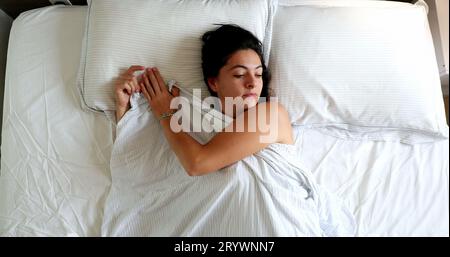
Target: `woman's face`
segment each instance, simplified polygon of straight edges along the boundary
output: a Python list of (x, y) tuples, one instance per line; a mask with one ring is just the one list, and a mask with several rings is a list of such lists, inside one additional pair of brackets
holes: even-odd
[(245, 105), (244, 109), (251, 108), (257, 104), (262, 90), (263, 82), (262, 78), (263, 70), (261, 61), (258, 55), (254, 50), (248, 49), (244, 50), (238, 50), (230, 57), (225, 65), (221, 68), (217, 77), (208, 79), (208, 83), (213, 91), (216, 92), (222, 103), (222, 110), (225, 106), (225, 97), (231, 97), (230, 100), (241, 101), (240, 96), (241, 97)]

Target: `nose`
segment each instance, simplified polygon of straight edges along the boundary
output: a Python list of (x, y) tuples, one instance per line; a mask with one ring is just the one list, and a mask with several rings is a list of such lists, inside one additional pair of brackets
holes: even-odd
[(249, 75), (247, 78), (246, 82), (245, 80), (245, 86), (247, 89), (251, 89), (255, 87), (256, 85), (257, 79), (254, 75)]

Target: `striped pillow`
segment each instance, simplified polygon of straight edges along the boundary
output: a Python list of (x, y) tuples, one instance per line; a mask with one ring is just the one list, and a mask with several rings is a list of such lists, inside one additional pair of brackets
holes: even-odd
[(426, 9), (422, 6), (403, 3), (391, 3), (383, 1), (313, 1), (283, 0), (288, 5), (279, 5), (274, 20), (269, 68), (273, 73), (271, 85), (273, 91), (289, 113), (293, 124), (317, 129), (337, 137), (353, 140), (365, 140), (398, 141), (406, 143), (416, 143), (429, 142), (441, 138), (448, 138), (448, 127), (446, 123), (438, 70), (430, 31), (427, 19)]
[(132, 65), (157, 66), (166, 80), (175, 79), (186, 89), (201, 88), (206, 97), (207, 91), (202, 78), (201, 61), (201, 37), (204, 32), (216, 28), (217, 24), (232, 23), (240, 26), (255, 34), (263, 43), (267, 54), (269, 46), (271, 31), (271, 14), (276, 6), (276, 0), (246, 0), (242, 1), (226, 0), (209, 1), (187, 0), (90, 0), (88, 6), (86, 28), (78, 78), (78, 82), (85, 107), (95, 111), (110, 111), (115, 109), (114, 94), (113, 90), (114, 82), (118, 75)]

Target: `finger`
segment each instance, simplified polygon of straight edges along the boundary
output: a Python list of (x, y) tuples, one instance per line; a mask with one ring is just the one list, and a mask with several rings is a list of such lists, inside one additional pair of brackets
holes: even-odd
[(132, 82), (130, 81), (126, 83), (129, 85), (131, 92), (132, 95), (135, 91), (135, 88)]
[(119, 77), (120, 79), (125, 80), (129, 80), (133, 79), (134, 76), (127, 73), (123, 74), (122, 73)]
[(152, 99), (155, 95), (155, 93), (153, 89), (146, 73), (144, 73), (143, 76), (144, 84), (148, 93), (149, 93), (149, 94)]
[(142, 83), (143, 83), (143, 76), (142, 78), (143, 74), (144, 73), (146, 72), (144, 72), (142, 73), (137, 76), (136, 75), (136, 79), (139, 85)]
[(127, 82), (131, 80), (133, 80), (133, 76), (124, 75), (126, 76), (121, 76), (119, 77), (120, 81)]
[(158, 80), (157, 79), (152, 69), (151, 69), (149, 70), (148, 71), (148, 75), (152, 86), (155, 93), (157, 93), (161, 92), (161, 91)]
[(140, 92), (140, 88), (139, 85), (141, 81), (142, 83), (142, 79), (139, 79), (138, 76), (135, 76), (127, 74), (124, 74), (119, 77), (121, 81), (132, 81), (133, 83), (133, 85), (137, 92)]
[(133, 77), (132, 81), (133, 87), (134, 85), (135, 92), (141, 92), (141, 90), (138, 82), (136, 77)]
[(130, 86), (131, 90), (131, 93), (134, 93), (135, 92), (135, 88), (132, 82), (130, 81), (129, 81), (126, 83)]
[(175, 97), (181, 96), (180, 95), (180, 90), (177, 86), (173, 86), (171, 90), (171, 94)]
[(133, 75), (134, 72), (142, 70), (145, 70), (145, 67), (140, 65), (132, 65), (134, 66), (130, 66), (127, 71), (126, 74)]
[(128, 83), (125, 83), (123, 89), (121, 90), (129, 95), (131, 95), (132, 91), (131, 93), (131, 88)]
[(160, 91), (163, 92), (168, 89), (166, 88), (164, 80), (163, 80), (161, 75), (158, 69), (155, 67), (153, 70), (155, 75), (158, 82), (159, 88), (160, 86)]
[(147, 100), (148, 101), (150, 102), (151, 100), (151, 98), (147, 90), (146, 89), (145, 85), (142, 83), (140, 85), (141, 89), (142, 87), (142, 92), (144, 95), (144, 96)]

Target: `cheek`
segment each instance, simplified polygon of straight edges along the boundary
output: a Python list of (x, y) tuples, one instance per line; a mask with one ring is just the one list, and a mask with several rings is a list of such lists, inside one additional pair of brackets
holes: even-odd
[(225, 96), (239, 96), (243, 90), (243, 86), (238, 82), (234, 82), (230, 81), (229, 83), (222, 85), (221, 89), (221, 93)]

